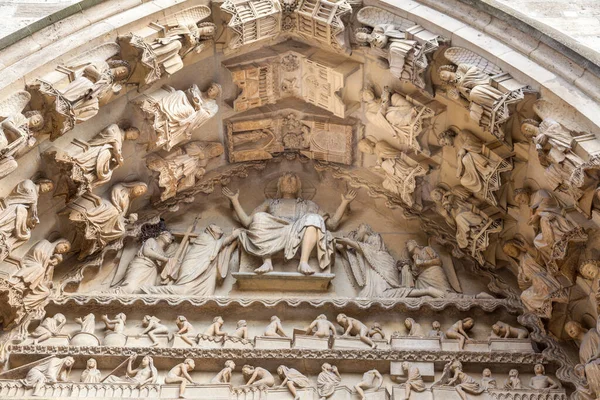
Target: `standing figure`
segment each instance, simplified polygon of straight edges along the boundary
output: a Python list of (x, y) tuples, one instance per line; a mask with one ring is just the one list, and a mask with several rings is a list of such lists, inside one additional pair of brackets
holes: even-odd
[(141, 388), (148, 384), (153, 384), (157, 382), (158, 376), (158, 372), (153, 362), (153, 358), (150, 356), (144, 356), (138, 368), (133, 369), (133, 361), (136, 359), (137, 355), (133, 354), (128, 359), (126, 375), (122, 376), (108, 375), (103, 381), (104, 383), (131, 384), (135, 385), (139, 388)]
[(450, 339), (458, 339), (459, 345), (460, 350), (463, 350), (466, 341), (470, 341), (472, 339), (468, 336), (467, 332), (473, 328), (474, 324), (474, 319), (468, 316), (467, 318), (460, 320), (455, 323), (445, 332), (445, 336)]
[(142, 324), (145, 328), (142, 334), (148, 336), (152, 342), (152, 346), (158, 346), (159, 342), (156, 336), (158, 334), (167, 334), (169, 333), (168, 329), (165, 325), (161, 324), (159, 319), (153, 316), (147, 315), (142, 319)]
[(165, 378), (165, 384), (180, 384), (179, 394), (179, 398), (184, 398), (186, 387), (188, 383), (195, 384), (189, 373), (191, 371), (195, 368), (195, 364), (193, 360), (188, 358), (184, 360), (184, 362), (177, 365), (171, 369), (168, 373)]
[(217, 338), (218, 337), (223, 337), (227, 335), (227, 333), (223, 331), (221, 331), (222, 326), (224, 325), (224, 321), (222, 317), (218, 316), (213, 318), (213, 322), (206, 330), (204, 333), (205, 336)]
[(113, 186), (110, 193), (110, 200), (99, 197), (93, 193), (88, 193), (67, 205), (68, 217), (76, 233), (75, 242), (80, 249), (79, 260), (82, 260), (88, 256), (96, 253), (101, 250), (109, 243), (121, 238), (126, 232), (126, 224), (137, 221), (137, 214), (132, 213), (127, 217), (132, 200), (145, 194), (147, 190), (147, 184), (140, 182), (132, 182), (130, 183), (120, 183)]
[(405, 399), (409, 400), (412, 391), (419, 392), (423, 392), (425, 389), (425, 385), (419, 369), (418, 367), (412, 365), (408, 362), (402, 362), (402, 368), (407, 374), (407, 379), (404, 384), (405, 388)]
[(319, 374), (317, 378), (317, 392), (319, 396), (319, 400), (325, 400), (330, 397), (334, 394), (336, 388), (340, 385), (341, 377), (337, 367), (327, 363), (322, 364), (322, 370)]
[(242, 373), (244, 378), (246, 382), (245, 386), (272, 387), (276, 384), (274, 378), (270, 372), (263, 368), (259, 367), (255, 367), (248, 365), (244, 365), (242, 369)]
[(42, 394), (41, 391), (46, 384), (51, 384), (59, 382), (67, 382), (74, 362), (73, 358), (69, 356), (61, 359), (55, 356), (50, 356), (31, 368), (27, 373), (26, 377), (21, 382), (25, 388), (33, 388), (32, 396), (38, 396)]
[(185, 316), (177, 316), (176, 323), (178, 330), (174, 335), (181, 338), (185, 342), (194, 348), (195, 344), (192, 338), (195, 333), (195, 329), (191, 323), (187, 319)]
[(232, 374), (235, 368), (235, 363), (231, 360), (227, 360), (224, 365), (224, 367), (215, 377), (211, 379), (210, 384), (225, 384), (231, 382)]
[(272, 257), (282, 251), (286, 260), (291, 260), (300, 249), (300, 261), (298, 265), (298, 272), (307, 275), (316, 273), (308, 263), (311, 253), (316, 249), (318, 264), (321, 271), (331, 264), (334, 248), (333, 238), (329, 230), (336, 229), (348, 206), (356, 196), (354, 189), (341, 196), (342, 200), (334, 216), (330, 217), (320, 209), (316, 203), (300, 198), (301, 190), (301, 182), (298, 175), (291, 173), (286, 173), (280, 177), (278, 181), (276, 198), (267, 200), (260, 206), (256, 208), (250, 216), (245, 213), (239, 201), (239, 192), (234, 193), (224, 186), (223, 194), (230, 199), (239, 220), (246, 229), (240, 230), (238, 241), (247, 253), (263, 258), (263, 264), (253, 272), (260, 274), (269, 272), (273, 270)]
[(531, 389), (538, 390), (542, 390), (547, 389), (545, 390), (559, 389), (560, 385), (549, 377), (545, 375), (545, 367), (541, 364), (536, 364), (534, 367), (535, 376), (530, 379), (529, 385)]
[(86, 363), (86, 369), (82, 372), (81, 376), (80, 381), (84, 383), (100, 383), (102, 379), (100, 370), (97, 369), (97, 361), (93, 358), (89, 358)]
[(521, 381), (519, 377), (519, 371), (516, 369), (511, 369), (509, 372), (509, 377), (506, 381), (504, 385), (504, 389), (508, 390), (512, 390), (521, 389), (523, 388)]
[(148, 238), (142, 245), (134, 258), (129, 263), (121, 279), (117, 281), (119, 273), (118, 270), (113, 281), (112, 290), (118, 293), (137, 293), (141, 292), (141, 286), (148, 285), (154, 286), (158, 282), (160, 271), (172, 260), (169, 248), (174, 239), (171, 233), (167, 231), (162, 231), (157, 238)]
[(348, 317), (344, 314), (338, 314), (337, 319), (338, 324), (344, 329), (343, 337), (353, 336), (354, 337), (358, 336), (360, 340), (368, 345), (373, 349), (374, 349), (378, 346), (369, 338), (368, 334), (369, 330), (367, 326), (358, 320), (350, 317)]
[(84, 333), (88, 333), (93, 335), (95, 331), (95, 317), (93, 313), (88, 313), (85, 317), (81, 318), (82, 317), (75, 318), (75, 322), (79, 324), (81, 328), (79, 332)]
[(482, 372), (482, 378), (481, 383), (482, 387), (484, 390), (495, 389), (497, 388), (497, 383), (495, 379), (492, 375), (491, 371), (489, 368), (485, 368)]
[(378, 323), (374, 323), (371, 327), (370, 331), (369, 332), (369, 337), (375, 340), (384, 340), (386, 336), (380, 324)]
[(434, 384), (434, 386), (439, 385), (453, 386), (462, 400), (467, 400), (467, 393), (473, 395), (477, 395), (483, 392), (484, 389), (481, 386), (474, 378), (463, 372), (463, 367), (461, 361), (455, 360), (447, 363), (444, 368), (442, 378)]
[(310, 380), (304, 375), (295, 369), (291, 368), (282, 365), (277, 368), (277, 372), (279, 376), (282, 380), (280, 387), (287, 387), (291, 394), (294, 398), (294, 400), (298, 400), (301, 398), (297, 393), (297, 389), (301, 388), (305, 388), (310, 386)]
[(36, 183), (28, 179), (17, 184), (10, 194), (1, 200), (2, 206), (0, 206), (0, 261), (2, 261), (12, 253), (16, 249), (28, 241), (31, 237), (32, 230), (36, 227), (39, 222), (38, 215), (38, 200), (41, 194), (51, 192), (54, 187), (52, 181), (46, 180), (41, 180)]
[(181, 192), (194, 186), (197, 180), (200, 180), (204, 176), (209, 161), (222, 155), (224, 150), (223, 145), (218, 142), (207, 142), (195, 141), (184, 144), (163, 157), (154, 153), (149, 155), (146, 160), (146, 165), (150, 170), (158, 173), (157, 183), (163, 190), (160, 199), (164, 201), (175, 196), (176, 194)]
[(425, 332), (419, 323), (415, 322), (415, 320), (411, 318), (406, 318), (404, 322), (404, 324), (408, 332), (408, 336), (415, 337), (426, 337)]
[(60, 313), (56, 313), (53, 317), (49, 317), (45, 318), (37, 328), (32, 332), (29, 335), (33, 340), (32, 344), (35, 345), (60, 334), (62, 329), (66, 323), (66, 319), (64, 315)]
[(329, 321), (327, 319), (326, 315), (320, 314), (310, 325), (307, 331), (309, 335), (311, 334), (316, 337), (322, 338), (326, 338), (331, 336), (335, 336), (336, 332), (335, 326)]
[(440, 325), (439, 321), (433, 321), (431, 325), (432, 325), (432, 329), (429, 331), (428, 336), (429, 337), (437, 337), (444, 338), (444, 334), (441, 330), (441, 323)]
[(102, 319), (105, 324), (105, 329), (106, 329), (118, 334), (124, 334), (126, 321), (126, 316), (123, 312), (116, 315), (114, 320), (108, 319), (107, 315), (102, 315)]
[(354, 386), (356, 391), (362, 400), (366, 400), (365, 390), (371, 390), (375, 391), (379, 390), (382, 385), (383, 381), (382, 375), (375, 369), (373, 369), (364, 373), (361, 381)]
[(583, 368), (587, 382), (591, 391), (598, 397), (600, 394), (600, 337), (598, 322), (597, 326), (588, 330), (584, 329), (582, 325), (574, 321), (570, 321), (565, 324), (565, 330), (570, 337), (575, 340), (579, 347), (579, 366)]
[(281, 321), (277, 316), (273, 316), (272, 315), (270, 324), (267, 327), (263, 335), (263, 336), (270, 337), (288, 337), (283, 330), (282, 323), (281, 325)]

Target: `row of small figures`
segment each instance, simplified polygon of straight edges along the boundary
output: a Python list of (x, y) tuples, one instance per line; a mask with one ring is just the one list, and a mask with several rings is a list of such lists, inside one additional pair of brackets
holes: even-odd
[[(456, 359), (446, 364), (441, 378), (431, 386), (442, 386), (453, 387), (462, 399), (466, 400), (466, 394), (477, 395), (489, 389), (520, 390), (524, 389), (541, 390), (559, 389), (560, 385), (551, 378), (545, 375), (545, 368), (541, 363), (534, 366), (534, 374), (527, 387), (520, 379), (518, 370), (512, 369), (502, 387), (498, 386), (489, 368), (483, 369), (481, 383), (464, 372), (462, 363)], [(136, 369), (133, 365), (137, 355), (133, 355), (103, 378), (94, 358), (87, 359), (86, 369), (82, 372), (80, 382), (87, 383), (128, 384), (141, 388), (147, 385), (158, 383), (158, 371), (151, 356), (147, 355), (143, 357)], [(69, 383), (69, 374), (74, 363), (73, 357), (60, 358), (51, 356), (31, 367), (21, 382), (26, 388), (34, 388), (33, 396), (40, 395), (45, 385), (60, 381)], [(195, 369), (195, 361), (189, 358), (170, 369), (164, 379), (164, 384), (179, 384), (179, 397), (184, 397), (187, 385), (200, 385), (189, 375)], [(244, 380), (243, 390), (250, 388), (268, 389), (277, 387), (275, 377), (266, 368), (244, 365), (241, 370)], [(287, 388), (294, 399), (298, 399), (298, 389), (312, 387), (311, 380), (296, 369), (281, 365), (277, 369), (277, 374), (281, 380), (279, 388)], [(341, 385), (342, 378), (336, 366), (324, 362), (317, 378), (317, 392), (321, 399), (326, 399), (332, 395), (336, 388)], [(422, 392), (427, 389), (418, 366), (408, 362), (401, 362), (405, 399), (410, 399), (411, 392)], [(364, 373), (360, 382), (353, 387), (362, 400), (366, 399), (365, 391), (378, 391), (383, 383), (383, 376), (378, 370), (373, 369)], [(222, 370), (210, 380), (209, 384), (230, 384), (236, 367), (235, 361), (227, 360)], [(118, 371), (126, 367), (125, 375), (118, 375)]]
[[(236, 330), (231, 334), (223, 331), (224, 319), (219, 316), (215, 317), (211, 325), (202, 333), (196, 334), (194, 326), (189, 322), (185, 316), (178, 316), (176, 320), (177, 332), (171, 332), (167, 326), (154, 316), (147, 315), (142, 320), (143, 330), (140, 335), (147, 335), (152, 342), (153, 347), (159, 345), (157, 335), (164, 334), (168, 335), (170, 343), (177, 336), (192, 347), (196, 346), (201, 340), (231, 338), (249, 342), (247, 322), (243, 320), (238, 321)], [(471, 339), (468, 333), (474, 326), (474, 318), (468, 317), (456, 322), (445, 331), (441, 331), (441, 324), (437, 321), (433, 321), (431, 330), (427, 333), (423, 327), (412, 318), (406, 318), (404, 322), (407, 332), (403, 335), (398, 332), (394, 332), (393, 337), (403, 336), (416, 337), (438, 337), (458, 340), (460, 350), (464, 349), (465, 343)], [(354, 318), (338, 313), (336, 320), (343, 329), (342, 337), (356, 337), (373, 348), (378, 347), (374, 340), (385, 340), (386, 336), (380, 324), (375, 323), (369, 329), (365, 324)], [(34, 345), (60, 334), (66, 322), (65, 315), (58, 313), (51, 317), (45, 318), (40, 325), (30, 334)], [(322, 338), (337, 336), (336, 326), (322, 313), (305, 330), (295, 330), (306, 335)], [(499, 320), (492, 327), (489, 338), (509, 338), (526, 339), (529, 334), (526, 329), (514, 327)], [(113, 320), (103, 314), (102, 319), (108, 332), (124, 335), (127, 316), (123, 313), (118, 313)], [(91, 335), (95, 337), (95, 315), (91, 313), (82, 318), (76, 318), (76, 322), (80, 324), (81, 328), (75, 335)], [(273, 316), (262, 337), (289, 337), (284, 331), (281, 321), (277, 316)]]

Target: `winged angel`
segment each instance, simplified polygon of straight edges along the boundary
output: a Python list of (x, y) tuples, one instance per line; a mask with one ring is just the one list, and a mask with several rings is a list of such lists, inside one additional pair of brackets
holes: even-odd
[(19, 91), (0, 102), (0, 179), (13, 172), (18, 166), (16, 159), (31, 149), (34, 145), (36, 140), (33, 134), (43, 128), (44, 124), (44, 119), (42, 115), (39, 111), (31, 111), (23, 113), (23, 111), (31, 99), (31, 95), (25, 91)]
[(493, 77), (504, 73), (499, 67), (473, 52), (459, 47), (450, 47), (444, 52), (444, 56), (455, 65), (442, 65), (438, 70), (439, 78), (446, 87), (446, 92), (449, 97), (459, 102), (470, 110), (470, 118), (478, 123), (480, 127), (489, 132), (502, 141), (505, 137), (503, 126), (511, 116), (509, 106), (520, 101), (524, 98), (523, 87), (515, 90), (510, 90), (500, 87), (496, 88), (493, 84)]
[(211, 14), (210, 8), (204, 5), (200, 5), (183, 10), (168, 17), (165, 21), (161, 22), (163, 26), (162, 35), (148, 43), (139, 35), (131, 34), (119, 38), (124, 58), (134, 65), (133, 80), (138, 83), (148, 85), (161, 78), (163, 72), (170, 76), (184, 67), (183, 59), (191, 53), (201, 53), (214, 38), (216, 31), (216, 26), (211, 22), (205, 21)]
[(426, 88), (425, 74), (430, 62), (426, 56), (438, 49), (438, 36), (421, 44), (407, 34), (407, 29), (416, 25), (415, 23), (376, 7), (367, 6), (362, 8), (357, 14), (357, 20), (370, 28), (358, 28), (355, 32), (355, 37), (359, 44), (370, 46), (372, 53), (380, 58), (395, 77), (408, 81), (422, 89)]

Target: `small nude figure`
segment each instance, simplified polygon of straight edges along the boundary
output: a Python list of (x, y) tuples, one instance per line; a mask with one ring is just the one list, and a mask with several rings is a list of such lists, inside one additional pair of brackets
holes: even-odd
[(242, 372), (243, 376), (246, 381), (246, 386), (260, 386), (273, 387), (275, 383), (274, 378), (270, 372), (263, 368), (259, 367), (255, 367), (248, 365), (244, 365), (242, 368)]
[(511, 338), (524, 339), (529, 337), (529, 333), (526, 329), (514, 327), (501, 321), (497, 321), (492, 327), (490, 337), (507, 338)]
[(227, 332), (221, 331), (221, 329), (224, 324), (224, 321), (222, 317), (218, 316), (213, 319), (213, 323), (207, 329), (204, 333), (204, 335), (211, 337), (227, 336)]
[(246, 320), (239, 320), (237, 323), (237, 328), (233, 334), (230, 336), (244, 339), (248, 339), (248, 331), (247, 324)]
[(53, 317), (48, 317), (44, 319), (41, 323), (34, 331), (28, 335), (33, 338), (33, 346), (59, 334), (66, 323), (66, 319), (64, 315), (60, 313), (56, 313)]
[(484, 390), (491, 389), (495, 389), (497, 388), (497, 384), (495, 379), (492, 375), (491, 371), (489, 368), (485, 368), (482, 372), (482, 381), (481, 379), (482, 384), (481, 385)]
[(550, 378), (545, 375), (545, 367), (541, 364), (536, 364), (534, 367), (535, 376), (531, 378), (529, 384), (530, 388), (538, 390), (545, 389), (559, 389), (560, 385)]
[(114, 332), (115, 333), (123, 334), (125, 329), (126, 317), (125, 313), (120, 313), (116, 315), (114, 320), (108, 319), (107, 315), (102, 315), (102, 320), (105, 324), (106, 329)]
[(224, 367), (216, 376), (211, 379), (210, 384), (225, 384), (231, 382), (232, 374), (235, 368), (235, 363), (231, 360), (227, 360), (224, 365)]
[(523, 388), (519, 377), (519, 373), (517, 369), (511, 369), (509, 372), (509, 377), (506, 381), (504, 385), (504, 389), (509, 390), (521, 389)]
[(150, 338), (153, 343), (152, 346), (158, 346), (159, 343), (156, 337), (157, 334), (167, 334), (169, 333), (168, 329), (165, 325), (161, 324), (159, 319), (153, 316), (147, 315), (142, 319), (142, 324), (145, 328), (141, 335), (146, 335)]
[(383, 378), (381, 374), (375, 369), (373, 369), (364, 373), (361, 381), (357, 384), (354, 387), (357, 393), (358, 393), (362, 400), (366, 400), (365, 390), (378, 390), (381, 386), (383, 382)]
[(378, 340), (384, 340), (385, 338), (385, 334), (379, 323), (374, 323), (371, 328), (368, 335), (371, 339)]
[(336, 333), (335, 325), (326, 319), (328, 318), (323, 314), (321, 314), (312, 322), (308, 329), (309, 334), (314, 330), (313, 336), (321, 338), (325, 338), (327, 337), (334, 336)]
[(189, 322), (185, 316), (177, 316), (176, 323), (178, 330), (174, 335), (179, 337), (185, 342), (191, 346), (196, 346), (192, 338), (195, 333), (195, 329), (191, 323)]
[(377, 346), (368, 336), (369, 330), (366, 325), (354, 318), (348, 317), (344, 314), (339, 314), (337, 317), (337, 321), (340, 326), (344, 329), (344, 333), (342, 337), (354, 336), (358, 336), (362, 342), (366, 343), (374, 350)]
[(280, 320), (277, 316), (273, 316), (272, 315), (270, 324), (267, 327), (264, 333), (264, 336), (269, 337), (288, 337), (283, 330), (282, 325)]
[(408, 332), (408, 336), (415, 337), (424, 337), (425, 333), (421, 325), (411, 318), (406, 318), (404, 322), (404, 324)]
[(466, 341), (471, 340), (466, 332), (473, 328), (474, 324), (473, 318), (469, 317), (458, 321), (454, 324), (447, 330), (445, 334), (447, 338), (452, 339), (458, 339), (459, 345), (460, 350), (463, 350)]
[(407, 379), (405, 383), (405, 399), (409, 400), (412, 391), (421, 392), (425, 391), (425, 385), (419, 370), (417, 367), (411, 367), (411, 364), (407, 362), (402, 362), (402, 368), (407, 374)]
[(441, 330), (441, 323), (440, 325), (439, 321), (433, 321), (432, 324), (432, 329), (429, 331), (428, 336), (431, 337), (437, 337), (444, 338), (445, 335), (444, 334)]
[(170, 370), (165, 378), (165, 384), (175, 384), (179, 383), (180, 387), (179, 398), (184, 398), (184, 394), (188, 383), (195, 384), (189, 373), (191, 371), (195, 368), (195, 364), (193, 360), (188, 358), (184, 360), (184, 362), (177, 365)]

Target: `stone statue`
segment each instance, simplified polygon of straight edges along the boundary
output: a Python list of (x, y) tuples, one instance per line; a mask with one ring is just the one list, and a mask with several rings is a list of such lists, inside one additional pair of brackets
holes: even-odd
[(164, 147), (168, 152), (179, 143), (190, 140), (193, 132), (211, 118), (215, 116), (219, 109), (217, 99), (221, 93), (221, 86), (213, 82), (206, 92), (202, 93), (196, 84), (192, 85), (187, 91), (177, 90), (169, 86), (165, 86), (157, 92), (149, 94), (140, 104), (141, 109), (155, 133), (156, 138), (151, 145), (152, 149)]
[(128, 264), (123, 276), (120, 280), (116, 281), (119, 275), (119, 270), (116, 274), (112, 284), (113, 290), (118, 293), (139, 293), (145, 285), (155, 286), (158, 282), (161, 266), (168, 264), (172, 259), (169, 252), (169, 247), (173, 241), (173, 237), (169, 231), (162, 231), (157, 238), (148, 238), (142, 245), (136, 256)]
[(520, 378), (519, 377), (519, 371), (516, 369), (511, 369), (509, 372), (509, 376), (504, 385), (504, 389), (509, 390), (523, 389)]
[(161, 324), (159, 319), (153, 316), (145, 315), (142, 321), (142, 326), (145, 328), (141, 335), (147, 335), (152, 342), (152, 346), (158, 346), (159, 342), (156, 336), (158, 334), (167, 334), (169, 333), (168, 329), (165, 325)]
[(70, 145), (63, 150), (53, 148), (43, 154), (58, 167), (60, 173), (55, 194), (60, 195), (65, 195), (68, 202), (107, 183), (111, 180), (114, 170), (122, 166), (123, 162), (122, 150), (123, 140), (137, 140), (139, 136), (139, 129), (132, 127), (123, 129), (116, 124), (111, 124), (89, 141), (83, 141), (75, 138)]
[(222, 317), (218, 316), (213, 318), (213, 322), (205, 331), (203, 335), (207, 336), (208, 337), (222, 337), (227, 336), (227, 332), (221, 331), (222, 326), (224, 325), (224, 321)]
[(176, 320), (176, 324), (178, 329), (175, 335), (179, 337), (188, 344), (193, 347), (196, 345), (192, 338), (195, 334), (195, 329), (191, 323), (187, 319), (185, 316), (178, 316)]
[(163, 157), (154, 153), (149, 155), (146, 160), (147, 167), (152, 171), (158, 173), (157, 181), (159, 186), (163, 189), (160, 199), (164, 201), (175, 196), (176, 194), (194, 186), (197, 180), (201, 179), (204, 175), (209, 161), (222, 155), (224, 150), (223, 145), (218, 142), (209, 142), (194, 141), (185, 144), (175, 149)]
[(232, 360), (227, 360), (224, 365), (224, 367), (215, 377), (211, 379), (210, 384), (225, 384), (231, 382), (232, 375), (234, 370), (236, 366)]
[(273, 316), (271, 317), (271, 321), (270, 323), (265, 330), (263, 336), (270, 337), (288, 337), (284, 331), (282, 326), (281, 321), (277, 316)]
[(300, 397), (297, 392), (297, 389), (309, 387), (311, 383), (309, 379), (294, 368), (289, 368), (281, 364), (277, 369), (277, 373), (282, 380), (280, 387), (287, 387), (290, 393), (294, 398), (294, 400), (300, 400)]
[(120, 183), (113, 186), (110, 193), (110, 200), (102, 198), (92, 193), (88, 193), (67, 205), (68, 217), (77, 233), (75, 242), (80, 248), (79, 261), (102, 250), (107, 244), (123, 237), (126, 231), (126, 224), (137, 221), (137, 214), (133, 213), (126, 217), (132, 201), (146, 193), (147, 185), (141, 182), (133, 182), (129, 183)]
[(488, 368), (484, 368), (482, 372), (482, 376), (481, 385), (484, 390), (495, 389), (497, 388), (497, 383), (495, 379), (492, 375), (492, 371)]
[(484, 390), (478, 382), (474, 378), (463, 372), (463, 367), (461, 362), (457, 360), (449, 362), (445, 365), (441, 379), (439, 381), (435, 382), (433, 386), (443, 385), (446, 386), (453, 386), (459, 396), (463, 400), (467, 400), (467, 394), (476, 395), (481, 394)]
[(377, 156), (377, 165), (376, 170), (381, 170), (386, 175), (382, 183), (383, 188), (401, 198), (403, 202), (410, 206), (415, 205), (415, 190), (417, 186), (418, 178), (426, 175), (429, 171), (418, 163), (410, 159), (403, 153), (395, 148), (385, 141), (376, 141), (367, 138), (360, 140), (357, 147), (362, 152), (366, 154), (373, 154)]
[(407, 380), (404, 384), (405, 395), (405, 399), (409, 400), (412, 391), (419, 392), (423, 392), (425, 389), (425, 385), (419, 369), (418, 367), (412, 365), (408, 362), (404, 361), (406, 362), (402, 362), (402, 369), (406, 372), (407, 376)]
[(182, 294), (200, 296), (210, 296), (214, 294), (217, 283), (222, 281), (227, 276), (230, 259), (236, 246), (237, 231), (227, 237), (223, 237), (223, 230), (215, 224), (210, 224), (203, 233), (192, 240), (180, 265), (176, 260), (164, 268), (161, 274), (162, 281), (160, 285), (148, 282), (146, 286), (141, 286), (141, 291), (150, 294)]
[(79, 324), (81, 327), (79, 332), (82, 333), (94, 334), (95, 332), (95, 317), (93, 313), (88, 313), (85, 317), (81, 318), (82, 317), (75, 318), (75, 322)]
[(235, 331), (231, 336), (234, 337), (246, 340), (247, 338), (248, 340), (248, 331), (247, 324), (246, 320), (239, 320), (237, 323), (237, 327)]
[(250, 365), (243, 365), (242, 372), (244, 379), (246, 382), (245, 386), (268, 387), (272, 387), (276, 384), (274, 378), (270, 372), (263, 368), (259, 367), (254, 367)]
[(514, 327), (508, 324), (501, 321), (497, 321), (492, 327), (490, 337), (504, 338), (507, 339), (511, 338), (524, 339), (529, 337), (529, 333), (527, 329)]
[(102, 381), (101, 372), (97, 368), (97, 361), (93, 358), (89, 358), (86, 363), (86, 369), (82, 372), (80, 380), (83, 383), (99, 383)]
[(50, 295), (51, 291), (54, 268), (63, 260), (64, 254), (68, 253), (70, 249), (70, 242), (64, 239), (60, 239), (54, 242), (50, 242), (44, 239), (38, 242), (30, 248), (20, 261), (18, 270), (10, 277), (9, 282), (13, 288), (21, 292), (23, 296), (22, 300), (26, 310), (32, 310), (43, 304)]
[(371, 328), (368, 334), (371, 339), (382, 340), (384, 340), (386, 336), (380, 324), (378, 323), (374, 323), (371, 327)]
[(156, 384), (158, 377), (158, 371), (154, 365), (153, 358), (147, 355), (143, 357), (138, 368), (133, 369), (133, 361), (138, 357), (135, 353), (128, 358), (126, 375), (122, 376), (108, 375), (103, 381), (104, 383), (123, 384), (132, 384), (139, 388), (143, 387), (148, 384)]
[(321, 314), (311, 323), (308, 329), (308, 334), (311, 334), (316, 337), (323, 338), (329, 337), (331, 336), (335, 336), (336, 332), (335, 326), (329, 321), (327, 319), (326, 315)]
[(179, 395), (180, 398), (184, 398), (186, 387), (188, 383), (192, 384), (196, 384), (188, 373), (195, 368), (195, 362), (191, 359), (187, 358), (181, 363), (177, 365), (170, 370), (165, 377), (165, 384), (180, 384)]
[(425, 120), (433, 118), (435, 114), (433, 110), (418, 103), (409, 96), (404, 96), (398, 93), (392, 93), (386, 85), (383, 90), (382, 96), (378, 99), (372, 89), (363, 89), (362, 94), (362, 100), (365, 104), (365, 115), (370, 122), (394, 137), (402, 144), (407, 146), (417, 152), (421, 152), (429, 156), (429, 151), (425, 144), (419, 143), (418, 136), (423, 132), (424, 128)]
[(14, 250), (22, 245), (30, 239), (32, 231), (39, 223), (38, 214), (38, 200), (41, 194), (49, 192), (53, 190), (54, 186), (52, 182), (48, 180), (41, 180), (36, 183), (28, 179), (17, 184), (10, 194), (6, 197), (0, 199), (0, 262), (9, 256)]
[(108, 319), (107, 315), (102, 315), (102, 320), (105, 324), (105, 329), (113, 332), (119, 334), (124, 334), (126, 321), (126, 316), (123, 312), (116, 315), (114, 320)]
[(70, 372), (75, 360), (69, 356), (61, 359), (55, 356), (51, 356), (42, 360), (30, 369), (27, 373), (26, 377), (21, 382), (25, 388), (33, 388), (33, 396), (38, 396), (42, 395), (41, 391), (46, 384), (50, 384), (58, 382), (68, 382)]
[(431, 325), (432, 325), (432, 329), (429, 331), (428, 336), (429, 337), (438, 337), (442, 338), (444, 337), (444, 333), (441, 330), (441, 324), (438, 322), (440, 321), (433, 321)]
[(60, 313), (56, 313), (53, 317), (46, 317), (36, 329), (28, 335), (33, 339), (33, 344), (35, 345), (60, 334), (63, 328), (66, 323), (66, 319), (64, 315)]
[(239, 201), (239, 192), (234, 193), (225, 186), (222, 193), (230, 199), (239, 220), (246, 229), (240, 230), (238, 241), (247, 253), (264, 259), (262, 266), (256, 269), (255, 273), (261, 274), (273, 271), (272, 256), (282, 251), (286, 260), (291, 260), (300, 248), (300, 260), (297, 271), (308, 276), (315, 272), (308, 263), (311, 254), (315, 248), (320, 269), (324, 269), (330, 265), (334, 250), (333, 238), (329, 231), (336, 229), (348, 206), (356, 196), (356, 192), (352, 190), (342, 196), (342, 201), (333, 217), (328, 217), (315, 202), (300, 199), (301, 187), (301, 182), (298, 175), (291, 173), (286, 173), (280, 177), (278, 181), (276, 198), (267, 200), (260, 206), (256, 208), (250, 216), (245, 213)]
[(473, 328), (474, 324), (474, 318), (468, 317), (454, 323), (445, 333), (445, 336), (450, 339), (457, 339), (459, 342), (459, 346), (460, 350), (463, 350), (466, 341), (470, 341), (472, 339), (468, 336), (467, 332)]
[(586, 331), (578, 322), (570, 321), (565, 324), (565, 330), (568, 335), (575, 340), (579, 347), (579, 365), (583, 368), (589, 388), (596, 396), (600, 395), (600, 335), (598, 325)]
[(330, 397), (334, 394), (336, 388), (340, 385), (341, 377), (337, 367), (327, 363), (322, 364), (322, 369), (317, 378), (317, 392), (320, 400), (325, 400)]
[(8, 175), (17, 169), (18, 165), (16, 159), (32, 149), (36, 145), (36, 140), (34, 136), (35, 132), (39, 131), (45, 126), (45, 121), (41, 112), (35, 111), (23, 112), (23, 110), (28, 104), (32, 96), (27, 91), (20, 91), (13, 94), (0, 102), (0, 179)]
[(366, 396), (365, 391), (377, 391), (381, 387), (383, 382), (383, 378), (381, 374), (375, 369), (368, 371), (364, 373), (361, 381), (354, 386), (355, 391), (356, 391), (362, 400), (366, 400)]
[(565, 258), (567, 254), (567, 248), (570, 242), (581, 242), (587, 240), (587, 235), (583, 232), (582, 228), (567, 219), (563, 214), (563, 209), (558, 201), (553, 194), (543, 189), (538, 190), (532, 194), (530, 190), (524, 188), (515, 190), (515, 200), (518, 205), (525, 205), (530, 208), (531, 214), (528, 224), (534, 227), (536, 234), (533, 245), (541, 254), (546, 262), (551, 262)]
[(337, 319), (338, 324), (344, 329), (343, 337), (349, 337), (347, 336), (357, 337), (363, 342), (369, 345), (373, 349), (377, 348), (377, 345), (369, 338), (368, 334), (369, 330), (365, 324), (354, 318), (348, 317), (344, 314), (338, 314)]
[(567, 293), (557, 278), (550, 274), (536, 259), (532, 254), (536, 254), (536, 249), (524, 240), (516, 238), (505, 242), (503, 246), (503, 252), (513, 259), (518, 263), (518, 282), (522, 292), (520, 297), (523, 303), (528, 310), (543, 318), (549, 318), (552, 314), (552, 302), (564, 303), (568, 301)]
[(541, 364), (536, 364), (534, 367), (535, 376), (530, 379), (529, 385), (532, 389), (536, 390), (540, 390), (547, 389), (545, 390), (559, 389), (561, 386), (549, 377), (545, 375), (545, 367)]
[(425, 332), (419, 323), (415, 322), (415, 320), (411, 318), (406, 318), (404, 322), (404, 324), (406, 328), (408, 333), (407, 335), (413, 337), (426, 337)]

